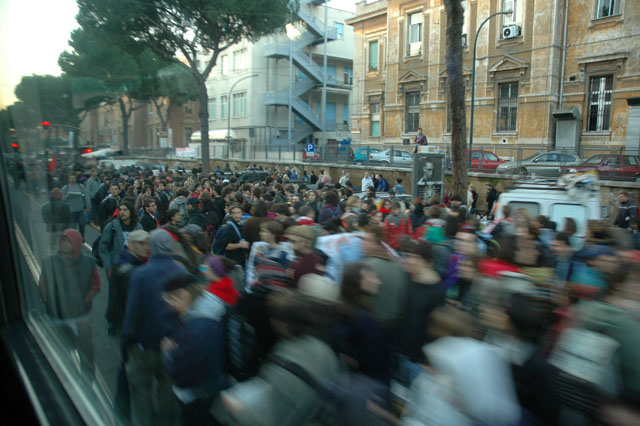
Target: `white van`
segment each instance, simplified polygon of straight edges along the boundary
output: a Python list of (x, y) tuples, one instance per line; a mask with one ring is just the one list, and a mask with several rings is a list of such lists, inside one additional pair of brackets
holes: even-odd
[(602, 207), (599, 184), (596, 176), (589, 174), (577, 175), (563, 175), (556, 181), (552, 180), (536, 179), (516, 182), (515, 186), (502, 193), (499, 198), (495, 210), (497, 219), (503, 217), (502, 206), (507, 205), (511, 206), (513, 212), (523, 207), (532, 217), (544, 215), (557, 224), (557, 231), (562, 230), (564, 217), (571, 217), (576, 223), (578, 230), (576, 236), (582, 238), (586, 237), (587, 221), (592, 220), (599, 220), (609, 216), (609, 207)]

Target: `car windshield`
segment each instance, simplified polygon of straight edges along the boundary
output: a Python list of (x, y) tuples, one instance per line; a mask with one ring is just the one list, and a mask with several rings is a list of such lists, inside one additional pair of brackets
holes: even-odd
[(585, 161), (584, 164), (600, 164), (604, 156), (602, 155), (594, 155)]

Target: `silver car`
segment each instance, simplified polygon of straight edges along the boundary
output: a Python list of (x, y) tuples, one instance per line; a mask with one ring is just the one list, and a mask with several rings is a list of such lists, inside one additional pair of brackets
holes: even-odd
[(515, 161), (504, 163), (497, 167), (496, 172), (503, 174), (510, 174), (522, 176), (530, 175), (541, 176), (551, 176), (555, 177), (560, 176), (561, 171), (564, 167), (581, 163), (582, 161), (578, 155), (560, 152), (548, 152), (537, 154), (519, 162)]
[(378, 163), (384, 166), (405, 167), (411, 167), (412, 163), (412, 157), (410, 152), (405, 150), (392, 149), (388, 149), (382, 151), (370, 154), (369, 161), (371, 163)]

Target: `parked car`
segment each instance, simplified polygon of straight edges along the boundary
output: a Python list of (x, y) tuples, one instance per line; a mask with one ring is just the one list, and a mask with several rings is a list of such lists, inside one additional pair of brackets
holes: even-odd
[(267, 177), (271, 175), (268, 171), (260, 170), (251, 170), (242, 172), (237, 175), (238, 183), (240, 184), (247, 183), (264, 182)]
[(357, 149), (354, 154), (353, 162), (359, 164), (366, 163), (368, 158), (368, 154), (371, 154), (378, 153), (382, 150), (378, 148), (372, 148), (362, 147), (358, 149)]
[(312, 153), (308, 153), (305, 151), (303, 151), (302, 156), (302, 160), (305, 161), (322, 161), (322, 158), (320, 154), (316, 152)]
[(412, 157), (410, 152), (405, 150), (392, 149), (388, 149), (375, 153), (370, 153), (369, 158), (369, 163), (377, 163), (384, 166), (407, 167), (411, 167), (412, 163)]
[(566, 167), (565, 170), (570, 173), (591, 171), (594, 170), (598, 172), (600, 180), (623, 180), (640, 182), (640, 156), (635, 155), (613, 154), (599, 154), (592, 156), (580, 164), (570, 167)]
[(551, 176), (556, 177), (561, 175), (564, 167), (569, 166), (576, 165), (582, 162), (578, 155), (560, 152), (546, 152), (536, 154), (524, 160), (507, 162), (498, 166), (497, 173), (506, 174), (512, 174), (522, 176), (533, 174), (537, 176)]
[(475, 149), (472, 152), (472, 157), (471, 161), (472, 171), (474, 172), (495, 173), (496, 169), (502, 164), (505, 163), (505, 160), (501, 159), (494, 153), (490, 151), (487, 151)]

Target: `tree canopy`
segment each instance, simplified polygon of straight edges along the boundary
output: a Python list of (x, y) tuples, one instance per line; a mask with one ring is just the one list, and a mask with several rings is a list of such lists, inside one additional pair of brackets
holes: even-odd
[(29, 127), (37, 126), (43, 121), (48, 121), (52, 123), (77, 127), (79, 123), (79, 109), (73, 107), (71, 80), (63, 76), (39, 75), (23, 76), (21, 81), (15, 89), (15, 94), (19, 101), (15, 105), (14, 112), (19, 114), (19, 120), (22, 125)]

